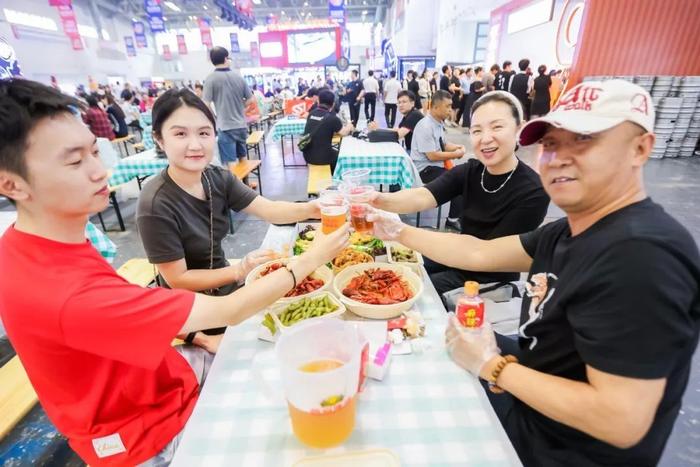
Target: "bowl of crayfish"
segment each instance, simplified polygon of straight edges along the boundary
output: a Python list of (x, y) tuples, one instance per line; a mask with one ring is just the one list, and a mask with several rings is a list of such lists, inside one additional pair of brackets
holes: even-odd
[[(328, 289), (331, 285), (333, 278), (333, 274), (331, 269), (325, 265), (320, 267), (307, 277), (300, 281), (295, 288), (291, 290), (283, 297), (279, 299), (276, 303), (284, 303), (294, 301), (312, 294)], [(284, 267), (291, 258), (282, 258), (267, 262), (258, 266), (251, 271), (246, 278), (245, 285), (248, 285), (256, 280)]]
[(333, 284), (336, 295), (351, 312), (363, 317), (373, 319), (389, 319), (400, 315), (409, 309), (419, 297), (423, 291), (423, 283), (421, 278), (409, 268), (401, 265), (372, 263), (364, 263), (347, 267), (336, 275)]

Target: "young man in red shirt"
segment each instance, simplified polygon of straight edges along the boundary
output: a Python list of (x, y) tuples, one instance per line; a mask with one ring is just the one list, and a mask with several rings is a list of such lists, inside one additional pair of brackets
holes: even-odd
[(170, 345), (174, 337), (196, 330), (238, 324), (281, 297), (316, 268), (332, 259), (348, 242), (347, 226), (328, 236), (321, 236), (308, 252), (281, 269), (226, 297), (212, 297), (181, 290), (139, 288), (124, 281), (87, 241), (83, 229), (90, 213), (102, 211), (108, 202), (107, 174), (99, 158), (95, 137), (76, 115), (78, 102), (52, 88), (31, 81), (15, 79), (0, 81), (0, 193), (17, 204), (18, 218), (0, 239), (0, 317), (45, 411), (60, 432), (68, 437), (70, 445), (89, 465), (136, 465), (157, 458), (163, 460), (162, 452), (172, 452), (196, 402), (204, 370), (201, 355), (195, 358), (196, 376), (186, 354), (205, 351), (201, 349), (177, 350)]

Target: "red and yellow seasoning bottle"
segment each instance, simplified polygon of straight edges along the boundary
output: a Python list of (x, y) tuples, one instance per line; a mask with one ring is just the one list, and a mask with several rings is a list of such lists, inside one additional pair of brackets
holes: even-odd
[(460, 296), (456, 306), (456, 316), (459, 322), (467, 329), (478, 329), (482, 326), (484, 318), (484, 302), (479, 295), (479, 282), (467, 281), (464, 285), (464, 294)]

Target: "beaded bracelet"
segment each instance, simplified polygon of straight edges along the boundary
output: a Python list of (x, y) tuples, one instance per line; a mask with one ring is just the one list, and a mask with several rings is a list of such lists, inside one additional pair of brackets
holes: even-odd
[(505, 355), (500, 359), (491, 373), (492, 379), (488, 381), (489, 390), (496, 394), (500, 394), (506, 391), (497, 385), (497, 380), (504, 368), (510, 363), (517, 363), (518, 361), (517, 357), (510, 355)]

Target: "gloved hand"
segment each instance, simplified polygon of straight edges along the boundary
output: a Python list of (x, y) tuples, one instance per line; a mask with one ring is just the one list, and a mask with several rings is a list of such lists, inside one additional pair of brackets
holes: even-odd
[(500, 350), (497, 345), (494, 333), (489, 322), (485, 321), (479, 329), (473, 331), (466, 329), (461, 325), (454, 314), (450, 313), (448, 325), (446, 329), (445, 340), (448, 353), (456, 364), (468, 371), (473, 375), (478, 378), (484, 365), (495, 356), (500, 355)]
[(266, 249), (258, 249), (260, 250), (255, 250), (249, 253), (238, 263), (232, 266), (237, 267), (237, 280), (241, 281), (245, 279), (248, 274), (256, 267), (259, 265), (278, 258), (278, 254), (274, 250)]
[(395, 215), (391, 215), (388, 213), (374, 209), (367, 216), (367, 220), (374, 223), (374, 235), (382, 240), (398, 240), (402, 230), (407, 226), (404, 223), (397, 219)]

